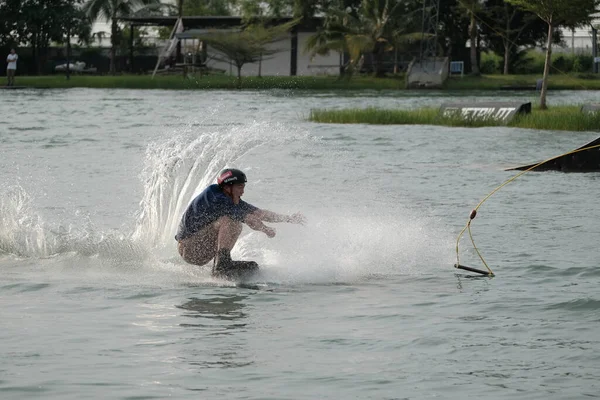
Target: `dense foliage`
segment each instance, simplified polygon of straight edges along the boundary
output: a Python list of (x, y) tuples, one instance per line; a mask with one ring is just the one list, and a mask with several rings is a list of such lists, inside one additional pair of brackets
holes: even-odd
[[(265, 24), (271, 17), (318, 17), (321, 22), (306, 49), (312, 54), (322, 54), (331, 51), (340, 51), (345, 55), (344, 62), (347, 72), (367, 72), (378, 76), (403, 71), (398, 66), (398, 58), (410, 59), (419, 55), (423, 48), (422, 41), (429, 38), (423, 32), (423, 15), (432, 11), (428, 6), (434, 2), (422, 0), (136, 0), (0, 0), (0, 47), (25, 46), (31, 48), (39, 72), (47, 57), (49, 46), (65, 44), (68, 33), (77, 38), (82, 45), (91, 39), (91, 24), (97, 21), (109, 22), (111, 27), (111, 71), (116, 72), (117, 49), (126, 47), (122, 40), (125, 27), (118, 18), (133, 15), (241, 15), (247, 24)], [(550, 50), (562, 41), (558, 27), (571, 28), (587, 24), (598, 7), (597, 0), (442, 0), (439, 4), (437, 41), (439, 54), (465, 62), (467, 72), (475, 74), (492, 70), (506, 74), (527, 72), (531, 65), (525, 55), (528, 48), (541, 47)], [(489, 50), (502, 58), (500, 66), (490, 63), (482, 65), (481, 54)], [(582, 59), (572, 66), (574, 71), (586, 70), (590, 63)], [(166, 28), (163, 33), (169, 35), (171, 29)], [(138, 31), (137, 45), (141, 45)]]

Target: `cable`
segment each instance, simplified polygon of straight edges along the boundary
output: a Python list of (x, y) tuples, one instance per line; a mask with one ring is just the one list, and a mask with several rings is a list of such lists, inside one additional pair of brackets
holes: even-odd
[[(532, 166), (526, 169), (504, 182), (483, 198), (471, 212), (466, 226), (462, 229), (457, 238), (456, 247), (456, 261), (455, 268), (464, 269), (474, 272), (477, 272), (484, 275), (496, 276), (488, 265), (475, 244), (472, 233), (470, 228), (472, 220), (476, 217), (478, 209), (481, 207), (484, 202), (506, 185), (515, 180), (524, 174), (546, 163), (565, 156), (596, 148), (600, 148), (600, 144), (577, 149), (548, 159)], [(488, 273), (472, 268), (461, 265), (459, 259), (459, 243), (463, 234), (467, 230), (468, 230), (472, 244), (477, 254), (488, 271)]]

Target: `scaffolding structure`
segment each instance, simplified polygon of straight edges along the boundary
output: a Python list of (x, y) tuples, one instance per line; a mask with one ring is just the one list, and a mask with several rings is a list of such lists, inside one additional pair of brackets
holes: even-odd
[[(440, 0), (423, 0), (423, 13), (422, 36), (419, 63), (424, 71), (433, 70), (429, 72), (432, 72), (436, 70), (436, 63), (438, 52), (438, 35)], [(433, 63), (429, 62), (433, 59)]]

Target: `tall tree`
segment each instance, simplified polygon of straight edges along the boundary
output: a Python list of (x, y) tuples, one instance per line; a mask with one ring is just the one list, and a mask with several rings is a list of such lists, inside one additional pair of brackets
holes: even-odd
[(545, 23), (535, 14), (512, 5), (502, 0), (486, 0), (484, 4), (484, 10), (482, 17), (481, 31), (489, 47), (498, 54), (503, 54), (503, 74), (509, 74), (512, 68), (513, 62), (517, 60), (520, 49), (533, 47), (541, 42), (547, 36), (544, 28)]
[(590, 22), (594, 13), (598, 10), (599, 0), (594, 0), (505, 0), (509, 3), (535, 13), (548, 25), (547, 41), (546, 48), (547, 46), (541, 94), (540, 97), (540, 107), (546, 110), (547, 87), (550, 68), (551, 64), (552, 46), (552, 41), (554, 30), (560, 26), (575, 26), (584, 24)]
[(478, 15), (481, 11), (481, 4), (480, 0), (460, 0), (459, 3), (466, 11), (469, 17), (469, 28), (470, 50), (471, 70), (471, 74), (476, 76), (480, 75), (480, 71), (478, 61), (478, 28), (477, 19)]
[(464, 61), (469, 66), (468, 70), (470, 70), (470, 56), (466, 50), (465, 44), (469, 38), (469, 17), (465, 15), (464, 10), (459, 4), (459, 0), (445, 0), (440, 2), (439, 14), (438, 43), (442, 49), (443, 53), (448, 56), (453, 60), (459, 60)]
[(393, 50), (395, 44), (402, 42), (403, 35), (411, 35), (415, 27), (416, 17), (421, 9), (415, 11), (413, 2), (397, 0), (362, 0), (358, 8), (347, 7), (346, 9), (330, 8), (327, 12), (323, 27), (314, 35), (310, 37), (305, 46), (305, 50), (313, 55), (320, 54), (326, 54), (331, 50), (342, 52), (347, 52), (350, 58), (348, 69), (351, 73), (355, 69), (363, 55), (369, 52), (374, 62), (375, 76), (384, 76), (383, 59), (385, 52)]
[(118, 22), (118, 18), (128, 16), (132, 14), (136, 11), (144, 7), (158, 4), (161, 0), (88, 0), (83, 7), (83, 9), (90, 19), (94, 21), (101, 19), (111, 23), (111, 47), (110, 70), (111, 74), (115, 74), (115, 69), (116, 51), (120, 43), (121, 36), (120, 33), (121, 29)]

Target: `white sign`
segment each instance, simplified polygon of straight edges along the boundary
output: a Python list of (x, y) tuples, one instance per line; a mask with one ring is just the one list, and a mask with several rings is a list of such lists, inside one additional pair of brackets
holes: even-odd
[(444, 110), (443, 115), (449, 117), (455, 115), (458, 111), (465, 119), (487, 119), (502, 120), (509, 116), (511, 113), (516, 111), (516, 107), (503, 107), (499, 108), (489, 107), (466, 107), (461, 109), (455, 108), (448, 108)]

